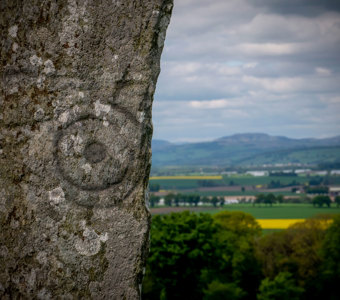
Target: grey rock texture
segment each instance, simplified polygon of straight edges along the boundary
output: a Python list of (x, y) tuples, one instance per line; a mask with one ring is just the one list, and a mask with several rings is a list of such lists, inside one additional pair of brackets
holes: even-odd
[(151, 110), (163, 44), (173, 5), (171, 0), (1, 0), (0, 5), (1, 62), (0, 119), (0, 299), (138, 299), (148, 245), (150, 216), (145, 205), (151, 154), (150, 148), (152, 131)]

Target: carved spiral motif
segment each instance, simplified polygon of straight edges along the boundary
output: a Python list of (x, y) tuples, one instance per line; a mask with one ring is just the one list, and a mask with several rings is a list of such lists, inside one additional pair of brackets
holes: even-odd
[(120, 129), (112, 122), (98, 118), (94, 116), (86, 116), (71, 123), (65, 128), (58, 133), (56, 145), (56, 154), (58, 167), (61, 174), (68, 182), (82, 190), (92, 191), (99, 190), (104, 190), (123, 181), (129, 166), (129, 162), (133, 161), (134, 153), (124, 135), (120, 134)]

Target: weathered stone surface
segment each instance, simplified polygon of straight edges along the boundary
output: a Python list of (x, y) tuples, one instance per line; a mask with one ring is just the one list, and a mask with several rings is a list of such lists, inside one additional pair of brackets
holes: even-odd
[(159, 71), (159, 61), (172, 8), (172, 0), (29, 0), (1, 0), (0, 5), (1, 50), (0, 139), (0, 221), (1, 225), (0, 252), (0, 299), (34, 298), (43, 299), (79, 299), (83, 298), (104, 299), (138, 299), (148, 241), (150, 216), (145, 206), (145, 194), (150, 166), (150, 144), (152, 132), (151, 115), (152, 100)]

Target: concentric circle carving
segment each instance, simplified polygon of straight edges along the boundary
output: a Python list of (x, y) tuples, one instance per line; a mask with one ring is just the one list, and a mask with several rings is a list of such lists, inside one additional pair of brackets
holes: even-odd
[(124, 177), (128, 171), (129, 165), (134, 159), (134, 152), (125, 136), (120, 133), (120, 128), (114, 123), (92, 116), (85, 116), (69, 124), (59, 132), (56, 141), (56, 156), (58, 168), (63, 178), (73, 185), (82, 190), (95, 190), (99, 191), (104, 190), (123, 181)]

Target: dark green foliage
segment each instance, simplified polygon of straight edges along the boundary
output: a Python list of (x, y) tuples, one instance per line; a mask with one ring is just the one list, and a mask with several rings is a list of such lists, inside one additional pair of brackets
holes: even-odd
[(301, 299), (301, 296), (304, 291), (303, 288), (297, 286), (293, 278), (291, 273), (287, 272), (281, 272), (272, 280), (266, 278), (262, 281), (259, 289), (259, 293), (257, 297), (258, 300), (297, 300)]
[(211, 198), (213, 199), (211, 201), (214, 207), (216, 207), (218, 202), (218, 198), (215, 196)]
[(151, 246), (146, 275), (143, 289), (144, 299), (187, 299), (222, 299), (217, 297), (224, 291), (234, 299), (244, 299), (245, 294), (254, 298), (256, 294), (256, 289), (260, 280), (258, 264), (255, 258), (253, 239), (262, 231), (252, 216), (241, 212), (235, 213), (223, 212), (213, 217), (207, 214), (195, 214), (187, 212), (154, 217), (151, 230)]
[(305, 289), (304, 299), (319, 299), (321, 287), (320, 289), (320, 269), (322, 265), (322, 258), (319, 254), (325, 237), (325, 230), (329, 218), (319, 218), (309, 219), (302, 223), (298, 223), (283, 231), (270, 234), (263, 237), (257, 241), (257, 256), (262, 265), (263, 275), (271, 280), (275, 278), (280, 272), (289, 272), (293, 274), (299, 286)]
[(333, 223), (327, 230), (321, 253), (323, 260), (322, 272), (325, 297), (324, 299), (330, 299), (334, 300), (339, 299), (340, 293), (340, 229), (340, 215), (335, 217)]
[[(255, 204), (259, 204), (264, 203), (264, 204), (272, 206), (272, 204), (276, 203), (278, 200), (274, 194), (272, 193), (266, 195), (264, 194), (260, 194), (256, 195), (255, 201), (253, 202), (254, 206)], [(279, 197), (280, 201), (284, 199), (283, 198)]]
[(156, 195), (151, 194), (149, 201), (150, 202), (150, 206), (153, 207), (159, 202), (160, 198), (159, 196), (154, 196)]
[(302, 223), (298, 223), (285, 230), (261, 236), (261, 228), (251, 215), (241, 212), (230, 212), (224, 211), (215, 215), (197, 214), (186, 212), (154, 217), (151, 230), (151, 244), (150, 255), (143, 284), (143, 299), (234, 299), (283, 300), (300, 299), (305, 300), (327, 299), (337, 300), (340, 292), (339, 286), (340, 278), (340, 216), (335, 217), (333, 223), (327, 228), (330, 220), (328, 216), (321, 216), (317, 218), (309, 219)]
[(207, 289), (205, 290), (204, 291), (204, 300), (222, 300), (226, 299), (231, 300), (235, 300), (242, 299), (246, 294), (245, 292), (234, 283), (222, 283), (218, 281), (214, 281), (209, 284)]
[[(152, 222), (150, 256), (148, 260), (148, 267), (143, 290), (145, 299), (159, 299), (161, 294), (166, 299), (198, 299), (202, 298), (205, 285), (201, 276), (202, 272), (210, 266), (215, 264), (215, 250), (214, 241), (217, 228), (211, 216), (207, 214), (203, 214), (199, 215), (187, 212), (154, 217)], [(150, 291), (150, 280), (152, 283), (152, 288)]]
[(170, 193), (166, 195), (164, 199), (165, 203), (165, 205), (170, 206), (172, 206), (173, 201), (174, 201), (176, 196), (174, 195), (176, 194)]
[(305, 188), (305, 192), (309, 194), (328, 194), (329, 190), (330, 189), (326, 186), (316, 186), (314, 187), (307, 187)]
[(335, 198), (335, 202), (337, 205), (338, 208), (340, 205), (340, 196), (336, 196)]
[(315, 197), (314, 197), (312, 201), (313, 205), (315, 206), (322, 207), (324, 205), (328, 207), (330, 207), (331, 201), (329, 196), (319, 195)]

